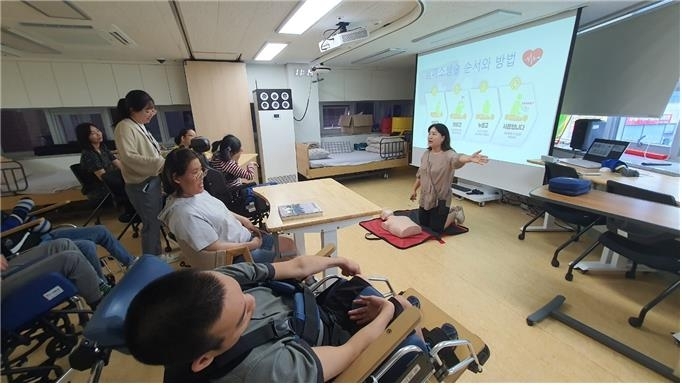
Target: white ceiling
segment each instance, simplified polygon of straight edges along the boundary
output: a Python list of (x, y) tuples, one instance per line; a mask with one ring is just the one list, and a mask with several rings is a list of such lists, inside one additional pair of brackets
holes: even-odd
[[(497, 10), (511, 11), (521, 15), (486, 24), (477, 34), (485, 34), (583, 6), (582, 27), (641, 6), (648, 2), (634, 1), (446, 1), (421, 0), (373, 1), (345, 0), (302, 35), (282, 35), (275, 32), (297, 6), (299, 1), (166, 1), (4, 1), (0, 1), (3, 57), (35, 58), (54, 60), (78, 60), (114, 62), (155, 62), (157, 58), (178, 61), (189, 59), (238, 60), (250, 63), (265, 41), (290, 43), (272, 62), (276, 64), (295, 63), (318, 64), (322, 62), (329, 66), (352, 66), (351, 62), (389, 48), (401, 48), (407, 52), (371, 65), (390, 67), (413, 65), (415, 54), (458, 42), (468, 37), (457, 34), (433, 44), (429, 38), (413, 43), (418, 38)], [(322, 55), (317, 47), (326, 30), (335, 29), (338, 21), (350, 22), (349, 29), (362, 26), (369, 30), (370, 38), (337, 48)], [(25, 37), (54, 51), (46, 53), (34, 53), (17, 49), (17, 38)], [(128, 44), (122, 45), (111, 33), (128, 40)], [(49, 17), (38, 10), (51, 14), (58, 13), (59, 17)], [(86, 20), (63, 17), (81, 17), (79, 13), (85, 15)]]

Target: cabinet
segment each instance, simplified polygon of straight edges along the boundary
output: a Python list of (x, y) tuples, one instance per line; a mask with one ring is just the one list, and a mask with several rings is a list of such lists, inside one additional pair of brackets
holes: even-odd
[(319, 83), (319, 98), (320, 102), (339, 101), (388, 100), (412, 100), (414, 95), (414, 74), (412, 69), (407, 70), (395, 69), (365, 69), (359, 70), (335, 69), (331, 72), (320, 76), (325, 80)]

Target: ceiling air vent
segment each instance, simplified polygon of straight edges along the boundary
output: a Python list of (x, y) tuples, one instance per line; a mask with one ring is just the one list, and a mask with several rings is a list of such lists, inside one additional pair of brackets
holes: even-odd
[(134, 47), (138, 45), (135, 42), (115, 25), (112, 24), (108, 31), (110, 37), (117, 42), (122, 45), (129, 47)]

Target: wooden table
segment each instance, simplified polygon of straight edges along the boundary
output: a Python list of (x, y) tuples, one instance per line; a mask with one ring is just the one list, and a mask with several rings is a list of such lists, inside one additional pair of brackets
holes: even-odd
[[(665, 230), (680, 231), (680, 211), (679, 207), (662, 204), (598, 190), (592, 190), (586, 194), (577, 196), (567, 196), (549, 191), (548, 186), (544, 185), (531, 191), (530, 196), (537, 199), (578, 209), (593, 212), (609, 217), (638, 222)], [(617, 254), (610, 252), (603, 252), (599, 262), (581, 262), (575, 266), (581, 270), (621, 271), (628, 270), (623, 260)]]
[[(254, 190), (268, 200), (271, 206), (270, 215), (266, 222), (266, 226), (269, 231), (275, 233), (293, 233), (299, 254), (305, 250), (304, 233), (320, 233), (322, 247), (329, 243), (337, 244), (337, 230), (343, 227), (354, 225), (363, 220), (367, 220), (381, 213), (382, 208), (334, 180), (329, 178), (292, 183), (255, 187)], [(314, 201), (323, 211), (323, 215), (282, 221), (278, 212), (278, 205), (307, 202)], [(336, 269), (330, 269), (324, 274), (333, 274)]]
[[(608, 180), (613, 180), (625, 184), (674, 196), (679, 203), (680, 201), (679, 191), (680, 183), (680, 178), (650, 171), (638, 170), (640, 177), (625, 177), (618, 173), (609, 171), (602, 172), (597, 169), (586, 169), (565, 163), (559, 162), (560, 165), (566, 166), (574, 168), (583, 179), (590, 180), (595, 186), (600, 187), (605, 186)], [(533, 164), (544, 165), (543, 160), (533, 159), (529, 159), (528, 162)]]

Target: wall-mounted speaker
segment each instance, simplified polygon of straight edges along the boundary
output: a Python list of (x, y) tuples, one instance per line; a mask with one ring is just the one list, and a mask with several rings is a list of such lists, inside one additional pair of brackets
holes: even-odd
[(255, 103), (259, 111), (278, 110), (289, 110), (293, 109), (291, 94), (291, 89), (260, 89), (254, 91), (256, 98)]

